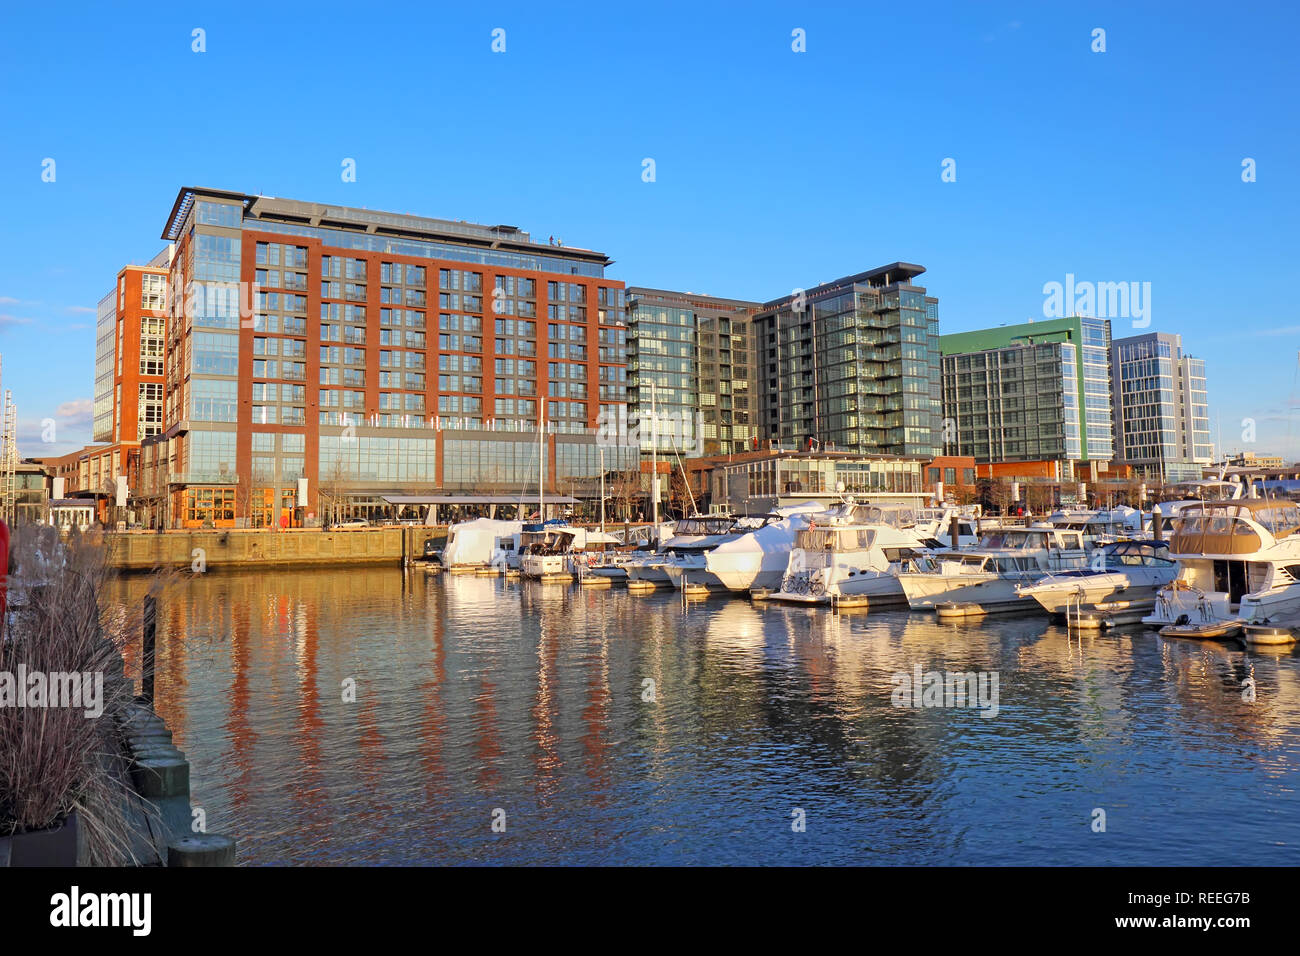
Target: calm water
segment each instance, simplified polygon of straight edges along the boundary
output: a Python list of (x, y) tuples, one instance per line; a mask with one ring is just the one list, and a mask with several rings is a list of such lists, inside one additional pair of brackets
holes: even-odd
[[(244, 864), (648, 863), (873, 864), (1300, 864), (1300, 656), (1291, 651), (1242, 651), (1238, 646), (1166, 641), (1141, 629), (1070, 641), (1064, 629), (1027, 617), (953, 626), (901, 611), (839, 614), (714, 597), (683, 608), (675, 591), (642, 596), (473, 577), (428, 578), (387, 568), (317, 572), (211, 573), (180, 584), (160, 606), (158, 705), (191, 761), (193, 801), (207, 812), (209, 829), (234, 834)], [(990, 720), (973, 709), (893, 707), (891, 675), (921, 669), (998, 672), (1000, 713)], [(147, 583), (138, 577), (118, 583), (118, 598), (135, 601)], [(1106, 833), (1091, 830), (1095, 807), (1106, 811)], [(1242, 701), (1242, 682), (1254, 677), (1256, 702)], [(342, 701), (346, 679), (356, 681), (356, 703)], [(505, 811), (505, 833), (490, 829), (497, 808)], [(805, 814), (806, 831), (792, 831), (795, 807)], [(655, 702), (642, 700), (652, 679)]]

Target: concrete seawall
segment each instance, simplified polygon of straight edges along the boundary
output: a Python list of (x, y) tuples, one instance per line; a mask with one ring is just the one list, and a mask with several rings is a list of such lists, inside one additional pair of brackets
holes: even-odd
[(201, 560), (205, 570), (301, 567), (386, 563), (400, 565), (404, 555), (421, 556), (426, 538), (433, 538), (440, 543), (446, 538), (446, 527), (391, 527), (323, 531), (314, 529), (282, 531), (256, 530), (213, 530), (159, 533), (143, 532), (107, 532), (105, 536), (113, 566), (125, 571), (147, 571), (160, 567), (191, 567)]

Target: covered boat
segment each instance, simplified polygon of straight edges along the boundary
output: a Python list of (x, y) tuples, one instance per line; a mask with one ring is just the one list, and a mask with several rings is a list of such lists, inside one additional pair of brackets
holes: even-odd
[(442, 554), (442, 565), (448, 569), (473, 569), (489, 567), (499, 564), (504, 570), (512, 557), (517, 560), (517, 542), (523, 528), (522, 522), (479, 518), (453, 525), (449, 528), (447, 542)]

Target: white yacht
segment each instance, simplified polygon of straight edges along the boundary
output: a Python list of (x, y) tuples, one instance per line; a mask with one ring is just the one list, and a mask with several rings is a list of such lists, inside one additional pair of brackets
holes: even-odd
[(454, 571), (482, 569), (495, 566), (508, 566), (509, 559), (518, 557), (517, 541), (523, 527), (520, 521), (503, 521), (481, 518), (453, 524), (449, 529), (446, 544), (441, 555), (441, 561), (444, 568)]
[[(772, 591), (780, 590), (798, 533), (806, 529), (811, 521), (828, 522), (838, 513), (836, 508), (827, 509), (820, 503), (807, 503), (780, 510), (781, 518), (706, 553), (706, 567), (728, 590), (745, 592), (762, 589)], [(949, 548), (952, 508), (916, 512), (917, 523), (913, 529), (922, 547)], [(964, 547), (977, 541), (974, 516), (961, 515), (958, 539)]]
[(958, 531), (960, 546), (973, 545), (978, 541), (979, 506), (955, 506), (947, 505), (942, 507), (932, 507), (919, 509), (916, 513), (916, 528), (919, 533), (935, 542), (932, 547), (950, 547), (950, 537), (952, 518), (957, 518), (959, 525)]
[(1087, 567), (1051, 573), (1036, 582), (1018, 585), (1017, 594), (1035, 599), (1050, 615), (1066, 615), (1071, 608), (1085, 609), (1100, 604), (1108, 605), (1125, 601), (1129, 607), (1142, 601), (1150, 608), (1159, 589), (1173, 580), (1177, 572), (1177, 563), (1168, 556), (1168, 542), (1144, 540), (1127, 540), (1104, 545), (1093, 551)]
[(810, 502), (776, 511), (773, 521), (705, 552), (705, 569), (727, 590), (745, 592), (757, 588), (774, 588), (780, 585), (797, 532), (807, 527), (812, 516), (824, 513), (824, 504)]
[(1118, 508), (1109, 510), (1078, 510), (1066, 509), (1053, 513), (1048, 519), (1048, 523), (1060, 528), (1080, 531), (1083, 535), (1085, 547), (1092, 549), (1120, 540), (1128, 539), (1141, 534), (1141, 513), (1132, 508)]
[(604, 553), (622, 544), (615, 536), (594, 530), (557, 524), (526, 525), (520, 537), (520, 573), (523, 578), (546, 581), (569, 580), (577, 573), (580, 562), (585, 567), (595, 555)]
[(1178, 510), (1169, 544), (1170, 556), (1179, 562), (1178, 577), (1158, 593), (1154, 612), (1142, 621), (1173, 635), (1199, 637), (1231, 637), (1247, 624), (1261, 624), (1300, 613), (1300, 514), (1300, 506), (1288, 499), (1239, 498), (1189, 503)]
[(662, 542), (656, 551), (629, 559), (623, 565), (630, 587), (670, 587), (674, 583), (667, 570), (668, 565), (676, 564), (681, 556), (701, 554), (744, 533), (744, 529), (737, 529), (734, 517), (697, 515), (676, 521), (671, 536)]
[(985, 530), (977, 547), (971, 550), (933, 553), (914, 559), (900, 569), (898, 579), (912, 609), (939, 609), (942, 613), (983, 614), (1036, 608), (1034, 598), (1016, 593), (1019, 585), (1035, 582), (1048, 574), (1086, 566), (1087, 554), (1081, 532), (1042, 524), (1029, 527), (1001, 527)]
[(798, 531), (779, 590), (769, 596), (771, 600), (803, 604), (860, 603), (875, 605), (905, 602), (896, 572), (900, 564), (927, 553), (929, 545), (942, 543), (927, 536), (931, 528), (917, 526), (915, 508), (904, 504), (856, 504), (850, 500), (833, 512), (813, 517), (807, 528)]

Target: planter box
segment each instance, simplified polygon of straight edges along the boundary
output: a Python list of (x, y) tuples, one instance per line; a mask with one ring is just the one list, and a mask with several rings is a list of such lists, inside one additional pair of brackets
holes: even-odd
[(0, 866), (19, 867), (73, 867), (81, 865), (85, 856), (85, 834), (75, 811), (50, 827), (42, 830), (19, 833), (0, 838)]

